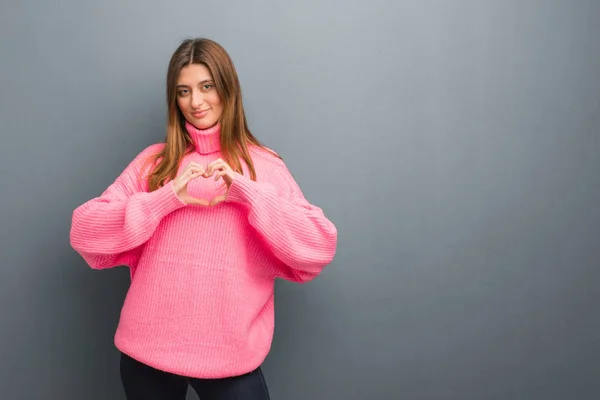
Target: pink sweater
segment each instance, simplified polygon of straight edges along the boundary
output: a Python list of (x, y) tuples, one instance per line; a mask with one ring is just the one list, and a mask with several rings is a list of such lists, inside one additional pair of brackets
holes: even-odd
[[(251, 371), (262, 363), (270, 350), (274, 326), (274, 279), (281, 278), (297, 282), (306, 282), (316, 277), (334, 257), (337, 243), (337, 230), (320, 209), (307, 201), (283, 161), (256, 147), (250, 148), (257, 174), (257, 181), (251, 181), (244, 164), (244, 175), (237, 174), (225, 201), (213, 207), (186, 205), (176, 196), (170, 183), (150, 193), (141, 168), (147, 157), (162, 148), (163, 144), (154, 144), (142, 151), (100, 197), (89, 200), (74, 210), (70, 238), (72, 246), (93, 269), (102, 269), (125, 265), (130, 268), (131, 284), (124, 302), (115, 336), (115, 345), (121, 351), (155, 368), (190, 377), (214, 378), (238, 375)], [(194, 140), (195, 148), (181, 163), (183, 169), (191, 160), (206, 165), (219, 157), (219, 126), (202, 131), (188, 124), (187, 128)], [(209, 199), (222, 192), (219, 187), (224, 181), (200, 177), (188, 183), (188, 194)]]

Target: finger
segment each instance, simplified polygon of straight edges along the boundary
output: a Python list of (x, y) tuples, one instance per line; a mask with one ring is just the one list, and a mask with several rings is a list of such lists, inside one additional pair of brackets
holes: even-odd
[(202, 165), (195, 161), (191, 161), (186, 165), (189, 166), (195, 166), (197, 167), (202, 166)]
[(215, 170), (226, 168), (230, 167), (220, 158), (210, 163), (209, 164), (207, 168), (208, 176), (211, 176)]
[(209, 162), (209, 167), (212, 166), (216, 165), (217, 164), (225, 163), (223, 159), (219, 158), (215, 160), (210, 163)]
[(186, 185), (193, 179), (197, 178), (203, 174), (204, 172), (202, 168), (192, 167), (188, 170), (188, 171), (179, 177), (180, 181), (184, 184)]
[(193, 162), (191, 162), (181, 171), (180, 176), (183, 176), (187, 175), (192, 171), (201, 171), (201, 174), (204, 173), (204, 167), (201, 165), (197, 163)]
[(227, 164), (218, 164), (216, 165), (215, 165), (211, 174), (211, 176), (213, 172), (218, 171), (226, 173), (231, 170)]
[(185, 174), (191, 178), (195, 178), (202, 175), (204, 172), (203, 168), (193, 167), (187, 172), (189, 173)]
[(209, 206), (210, 204), (210, 202), (204, 199), (201, 199), (192, 197), (188, 200), (188, 204), (202, 206)]
[(212, 162), (207, 165), (206, 170), (204, 175), (205, 177), (209, 177), (211, 176), (213, 172), (213, 168), (214, 162)]
[(205, 171), (204, 170), (203, 168), (199, 168), (195, 167), (191, 169), (190, 170), (188, 174), (196, 176), (201, 175), (203, 175)]
[(210, 206), (214, 206), (226, 200), (227, 196), (228, 195), (224, 194), (222, 195), (218, 195), (211, 199), (210, 204)]
[(217, 170), (216, 165), (210, 164), (207, 167), (205, 175), (208, 177), (212, 176), (215, 170)]
[[(233, 172), (230, 170), (222, 170), (218, 172), (217, 177), (218, 178), (222, 178), (226, 185), (229, 187), (233, 181), (235, 176)], [(217, 180), (216, 178), (215, 181)]]
[(193, 161), (189, 163), (188, 163), (184, 169), (182, 170), (182, 174), (187, 173), (190, 169), (200, 167), (202, 166)]
[(202, 165), (196, 162), (191, 162), (190, 165), (194, 170), (202, 171), (203, 174), (205, 170), (205, 167)]

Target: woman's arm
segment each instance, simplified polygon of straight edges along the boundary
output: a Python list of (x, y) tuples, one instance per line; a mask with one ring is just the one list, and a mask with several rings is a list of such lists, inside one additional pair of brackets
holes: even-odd
[(337, 243), (337, 230), (333, 223), (326, 217), (320, 208), (309, 203), (303, 195), (298, 185), (285, 165), (279, 165), (277, 173), (277, 187), (269, 184), (255, 182), (240, 174), (236, 174), (230, 185), (226, 201), (244, 204), (249, 207), (249, 222), (259, 233), (275, 256), (287, 266), (296, 272), (292, 274), (300, 281), (309, 280), (321, 272), (323, 268), (331, 262), (335, 255)]
[(108, 268), (128, 261), (133, 253), (128, 253), (145, 243), (152, 235), (163, 217), (185, 205), (174, 192), (170, 183), (153, 192), (147, 192), (147, 185), (142, 175), (143, 167), (148, 157), (158, 150), (158, 145), (152, 145), (141, 152), (125, 169), (121, 174), (99, 197), (89, 200), (75, 209), (73, 213), (70, 234), (70, 245), (94, 268)]

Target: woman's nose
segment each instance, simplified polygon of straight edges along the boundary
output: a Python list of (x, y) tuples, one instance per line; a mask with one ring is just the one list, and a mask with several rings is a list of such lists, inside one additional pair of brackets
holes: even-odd
[(203, 103), (203, 98), (202, 93), (198, 92), (193, 92), (192, 95), (192, 107), (195, 108), (199, 108)]

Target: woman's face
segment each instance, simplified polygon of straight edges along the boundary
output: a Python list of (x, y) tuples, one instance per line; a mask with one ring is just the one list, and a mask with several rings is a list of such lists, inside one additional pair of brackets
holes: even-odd
[(212, 76), (208, 68), (202, 64), (192, 64), (182, 68), (177, 81), (177, 102), (180, 109), (186, 120), (199, 129), (204, 129), (209, 128), (219, 122), (223, 109), (220, 98), (215, 87)]

